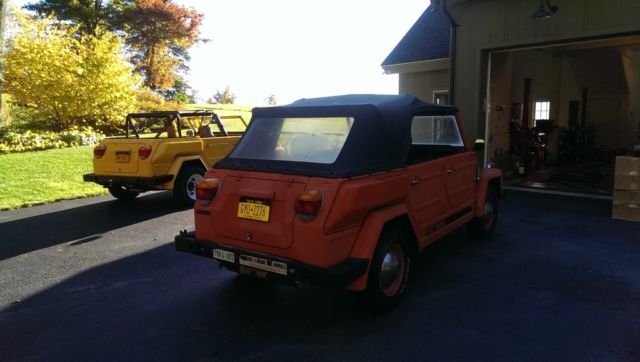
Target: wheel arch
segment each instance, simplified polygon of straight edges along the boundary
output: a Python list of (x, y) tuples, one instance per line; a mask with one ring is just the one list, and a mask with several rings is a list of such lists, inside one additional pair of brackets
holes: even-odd
[[(360, 228), (360, 232), (355, 242), (351, 252), (351, 257), (355, 258), (368, 259), (370, 264), (373, 257), (381, 235), (385, 228), (394, 227), (398, 227), (404, 229), (409, 237), (409, 248), (412, 256), (419, 252), (419, 245), (410, 220), (406, 206), (403, 202), (382, 209), (376, 210), (368, 215)], [(354, 282), (348, 286), (349, 289), (360, 291), (365, 290), (367, 286), (368, 266), (367, 272)]]
[(484, 215), (484, 206), (486, 195), (490, 187), (493, 188), (500, 197), (504, 196), (503, 192), (502, 173), (499, 169), (482, 169), (479, 176), (479, 180), (476, 194), (475, 205), (475, 216), (478, 217)]
[(405, 230), (408, 238), (408, 246), (411, 256), (414, 256), (418, 254), (420, 250), (418, 240), (416, 236), (408, 214), (405, 213), (392, 219), (387, 221), (384, 225), (381, 232), (387, 228), (391, 228), (395, 227), (400, 229)]
[(176, 180), (180, 172), (186, 168), (192, 166), (197, 166), (202, 167), (205, 171), (209, 169), (202, 158), (196, 155), (195, 156), (181, 157), (176, 158), (172, 164), (169, 170), (168, 174), (174, 175), (173, 176), (172, 180), (164, 184), (164, 189), (173, 189)]

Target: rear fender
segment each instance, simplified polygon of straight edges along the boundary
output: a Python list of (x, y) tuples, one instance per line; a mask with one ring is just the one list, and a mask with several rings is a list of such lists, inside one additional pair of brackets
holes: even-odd
[(484, 215), (484, 206), (488, 188), (491, 187), (495, 187), (497, 191), (499, 196), (503, 196), (502, 183), (502, 172), (498, 169), (489, 168), (485, 168), (480, 171), (479, 181), (477, 188), (475, 204), (475, 216), (480, 217)]
[[(373, 257), (379, 238), (384, 227), (387, 222), (408, 213), (407, 209), (405, 204), (401, 203), (379, 210), (377, 210), (369, 214), (360, 228), (360, 232), (352, 249), (350, 256), (353, 258), (366, 259), (370, 261)], [(362, 291), (367, 287), (367, 283), (368, 269), (366, 273), (346, 288), (357, 291)]]
[(205, 170), (209, 169), (199, 155), (194, 155), (190, 156), (179, 157), (174, 160), (168, 172), (170, 174), (174, 176), (171, 181), (168, 182), (162, 185), (164, 189), (171, 189), (174, 187), (174, 183), (180, 171), (185, 164), (188, 163), (198, 164), (202, 166)]

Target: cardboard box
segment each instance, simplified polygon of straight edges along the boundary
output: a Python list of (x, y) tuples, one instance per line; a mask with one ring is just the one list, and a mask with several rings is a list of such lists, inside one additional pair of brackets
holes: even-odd
[(632, 190), (634, 191), (627, 190), (623, 190), (617, 189), (619, 190), (614, 190), (613, 195), (613, 204), (640, 204), (640, 190)]
[(628, 175), (636, 175), (640, 174), (640, 158), (636, 157), (628, 156), (617, 156), (615, 164), (615, 174)]
[(615, 219), (630, 221), (640, 221), (640, 204), (617, 204), (613, 204), (612, 218)]
[(614, 190), (626, 190), (631, 191), (640, 190), (640, 175), (636, 174), (620, 174), (616, 173), (614, 177)]

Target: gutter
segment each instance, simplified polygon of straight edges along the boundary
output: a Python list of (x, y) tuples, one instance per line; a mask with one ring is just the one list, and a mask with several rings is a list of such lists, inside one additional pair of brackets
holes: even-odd
[(457, 28), (459, 25), (452, 16), (448, 10), (448, 4), (447, 0), (442, 0), (441, 4), (443, 12), (447, 15), (448, 19), (449, 19), (451, 28), (450, 33), (450, 42), (449, 46), (450, 50), (449, 59), (449, 104), (455, 104), (454, 95), (455, 97), (455, 71), (456, 55), (457, 33)]

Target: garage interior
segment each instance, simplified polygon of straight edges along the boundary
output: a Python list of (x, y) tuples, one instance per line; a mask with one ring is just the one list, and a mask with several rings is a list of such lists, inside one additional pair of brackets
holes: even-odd
[(537, 188), (608, 195), (612, 193), (615, 156), (629, 153), (640, 140), (640, 35), (630, 36), (524, 49), (490, 52), (488, 92), (489, 105), (485, 137), (488, 141), (485, 159), (502, 169), (512, 185)]

